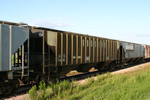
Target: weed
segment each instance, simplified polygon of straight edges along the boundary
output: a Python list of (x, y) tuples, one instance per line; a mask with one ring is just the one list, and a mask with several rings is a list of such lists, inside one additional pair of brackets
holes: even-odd
[(41, 91), (46, 89), (46, 85), (45, 82), (41, 81), (39, 87), (40, 92)]
[(36, 100), (37, 94), (37, 88), (35, 84), (29, 91), (29, 99), (32, 100)]
[(71, 88), (70, 82), (65, 80), (63, 81), (59, 84), (61, 91), (64, 91), (69, 89), (70, 88)]

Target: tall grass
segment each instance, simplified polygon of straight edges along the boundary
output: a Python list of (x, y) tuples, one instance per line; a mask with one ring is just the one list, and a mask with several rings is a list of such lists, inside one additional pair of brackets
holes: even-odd
[(46, 85), (44, 82), (40, 82), (39, 89), (37, 92), (37, 88), (35, 84), (31, 89), (30, 91), (29, 89), (29, 99), (32, 100), (45, 100), (50, 97), (51, 94), (53, 93), (51, 88), (48, 86), (47, 88)]
[(147, 70), (143, 70), (138, 72), (134, 72), (127, 74), (123, 74), (113, 75), (109, 73), (103, 75), (99, 75), (95, 81), (93, 77), (92, 78), (88, 78), (85, 84), (82, 85), (75, 82), (73, 82), (69, 83), (69, 81), (57, 82), (57, 84), (51, 84), (50, 86), (46, 87), (44, 83), (40, 83), (40, 84), (38, 92), (36, 86), (33, 87), (29, 92), (30, 99), (38, 100), (44, 100), (48, 99), (57, 100), (80, 100), (143, 100), (149, 100), (150, 98), (150, 69)]

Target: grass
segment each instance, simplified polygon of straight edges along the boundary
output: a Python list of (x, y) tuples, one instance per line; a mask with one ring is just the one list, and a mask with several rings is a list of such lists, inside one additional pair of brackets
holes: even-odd
[(129, 73), (125, 74), (117, 74), (113, 75), (109, 73), (101, 75), (98, 75), (97, 79), (95, 81), (93, 77), (87, 79), (85, 84), (82, 85), (75, 82), (73, 82), (69, 83), (68, 81), (58, 82), (56, 83), (58, 84), (52, 84), (46, 88), (45, 83), (41, 82), (38, 91), (35, 85), (29, 92), (29, 96), (30, 100), (150, 100), (150, 69), (142, 69), (144, 70)]

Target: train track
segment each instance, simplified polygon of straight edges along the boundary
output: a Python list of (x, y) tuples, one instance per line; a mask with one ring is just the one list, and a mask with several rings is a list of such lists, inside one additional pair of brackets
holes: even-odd
[(139, 65), (147, 62), (142, 62), (140, 63), (135, 64), (125, 65), (121, 67), (117, 67), (119, 68), (113, 69), (108, 71), (108, 70), (99, 71), (87, 72), (80, 74), (73, 75), (68, 77), (64, 77), (60, 79), (60, 81), (67, 80), (71, 81), (76, 80), (76, 81), (84, 79), (90, 77), (99, 75), (109, 72), (113, 72), (124, 69), (137, 65)]
[[(70, 76), (61, 78), (60, 79), (59, 78), (60, 82), (64, 80), (67, 80), (71, 82), (71, 81), (76, 80), (76, 81), (84, 79), (89, 77), (96, 76), (99, 74), (99, 75), (105, 73), (109, 71), (94, 71), (92, 72), (87, 72), (80, 74)], [(7, 98), (12, 98), (12, 97), (20, 95), (25, 94), (31, 89), (33, 85), (35, 85), (35, 83), (33, 84), (25, 85), (18, 87), (20, 88), (16, 90), (18, 91), (13, 92), (12, 94), (8, 94), (0, 95), (0, 100), (9, 99)], [(133, 64), (131, 65), (125, 65), (122, 67), (120, 67), (114, 70), (110, 70), (109, 72), (113, 72), (119, 70), (131, 67), (139, 64)], [(141, 62), (140, 64), (142, 64)]]
[(4, 94), (0, 95), (0, 100), (2, 100), (14, 97), (20, 95), (25, 94), (32, 88), (33, 84), (27, 84), (29, 85), (25, 85), (21, 86), (15, 91), (11, 94)]

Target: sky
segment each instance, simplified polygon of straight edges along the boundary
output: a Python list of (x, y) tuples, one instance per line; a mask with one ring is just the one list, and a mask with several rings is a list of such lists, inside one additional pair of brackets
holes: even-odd
[(14, 22), (18, 22), (16, 23), (22, 22), (26, 23), (30, 25), (50, 28), (79, 33), (84, 34), (88, 34), (94, 36), (103, 37), (107, 38), (120, 40), (143, 44), (150, 44), (150, 0), (0, 0), (0, 20)]

